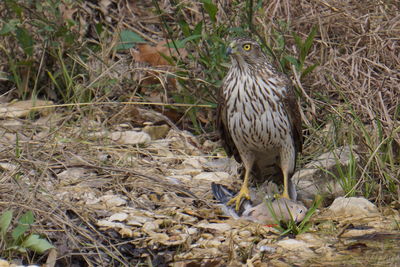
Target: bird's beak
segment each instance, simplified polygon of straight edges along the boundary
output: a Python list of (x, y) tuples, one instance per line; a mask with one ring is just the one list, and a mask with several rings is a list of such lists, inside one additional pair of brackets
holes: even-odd
[(226, 55), (229, 56), (236, 53), (236, 42), (234, 41), (230, 43), (226, 50)]

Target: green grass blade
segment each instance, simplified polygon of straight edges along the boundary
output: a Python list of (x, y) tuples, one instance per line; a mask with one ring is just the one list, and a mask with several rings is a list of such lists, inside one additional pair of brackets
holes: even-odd
[(12, 220), (13, 212), (12, 210), (8, 210), (8, 211), (3, 212), (1, 216), (0, 217), (0, 236), (3, 240), (5, 236), (10, 225)]

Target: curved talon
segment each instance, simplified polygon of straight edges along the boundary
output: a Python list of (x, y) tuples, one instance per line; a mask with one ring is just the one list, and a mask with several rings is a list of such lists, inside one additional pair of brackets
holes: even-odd
[(242, 187), (238, 194), (234, 197), (228, 201), (227, 205), (231, 205), (235, 203), (235, 210), (238, 212), (240, 208), (241, 200), (244, 198), (249, 200), (250, 198), (250, 196), (249, 191), (247, 187)]
[(285, 191), (281, 194), (274, 194), (274, 198), (276, 199), (287, 198), (285, 199), (290, 199), (289, 194), (288, 195), (287, 191)]

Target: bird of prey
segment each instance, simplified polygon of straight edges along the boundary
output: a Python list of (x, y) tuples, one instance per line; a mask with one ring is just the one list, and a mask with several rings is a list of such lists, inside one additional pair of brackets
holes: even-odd
[(251, 173), (257, 180), (264, 180), (271, 176), (283, 184), (283, 192), (280, 197), (295, 200), (297, 195), (294, 184), (290, 181), (294, 171), (297, 153), (302, 151), (301, 119), (292, 84), (285, 74), (281, 73), (275, 68), (262, 51), (259, 44), (251, 38), (237, 38), (230, 43), (227, 52), (231, 57), (231, 66), (224, 80), (220, 89), (217, 112), (217, 126), (219, 130), (223, 146), (228, 156), (234, 156), (239, 163), (243, 162), (245, 171), (243, 184), (238, 194), (229, 201), (228, 205), (235, 204), (238, 211), (243, 198), (249, 199), (249, 181)]

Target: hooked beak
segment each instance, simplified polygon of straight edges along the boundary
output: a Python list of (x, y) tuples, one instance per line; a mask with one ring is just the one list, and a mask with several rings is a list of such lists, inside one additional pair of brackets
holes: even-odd
[(234, 41), (230, 43), (226, 50), (226, 55), (229, 56), (236, 53), (236, 41)]

